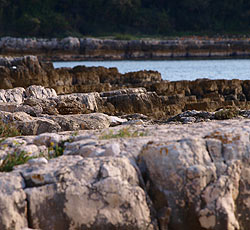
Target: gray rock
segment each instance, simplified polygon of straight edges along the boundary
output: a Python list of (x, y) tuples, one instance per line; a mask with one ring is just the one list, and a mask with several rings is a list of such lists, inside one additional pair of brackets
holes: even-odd
[(47, 156), (48, 154), (48, 148), (47, 150), (46, 146), (38, 146), (34, 144), (31, 144), (27, 145), (21, 145), (21, 146), (16, 148), (15, 150), (17, 153), (24, 152), (31, 157), (37, 157), (42, 156), (40, 155)]
[(25, 95), (25, 89), (21, 87), (19, 87), (17, 88), (5, 90), (5, 92), (4, 96), (7, 102), (14, 102), (20, 104), (23, 102), (23, 99)]
[(120, 146), (120, 144), (118, 143), (112, 143), (110, 144), (106, 144), (103, 148), (105, 149), (103, 153), (102, 152), (102, 156), (119, 156), (121, 151)]
[(46, 158), (42, 157), (39, 158), (31, 159), (28, 161), (28, 164), (32, 167), (36, 166), (34, 165), (40, 166), (48, 163), (48, 160)]
[(111, 126), (115, 126), (120, 125), (127, 122), (128, 120), (127, 119), (123, 119), (115, 116), (110, 116), (109, 119), (110, 117)]
[(50, 119), (42, 118), (34, 118), (30, 121), (16, 121), (15, 124), (20, 131), (21, 129), (21, 133), (24, 135), (37, 135), (42, 133), (49, 132), (53, 133), (56, 132), (61, 131), (61, 127), (54, 121)]
[(87, 109), (91, 112), (95, 112), (99, 110), (99, 106), (98, 105), (101, 99), (99, 93), (95, 92), (91, 93), (75, 93), (67, 95), (60, 95), (58, 96), (58, 100), (72, 99), (80, 102), (84, 105), (85, 105)]
[(43, 168), (23, 169), (21, 170), (27, 184), (32, 187), (25, 189), (29, 203), (30, 225), (31, 228), (51, 229), (104, 229), (157, 229), (154, 220), (152, 222), (144, 191), (140, 188), (137, 174), (135, 169), (126, 158), (86, 158), (65, 156), (50, 161)]
[(35, 139), (33, 141), (34, 144), (39, 145), (44, 145), (48, 147), (52, 146), (50, 145), (55, 145), (59, 143), (62, 139), (62, 138), (59, 134), (55, 133), (44, 133), (42, 134), (41, 134), (35, 137)]
[[(151, 142), (142, 149), (139, 159), (140, 168), (148, 177), (149, 188), (153, 201), (158, 213), (167, 208), (171, 209), (169, 220), (163, 227), (165, 228), (169, 225), (173, 229), (213, 229), (217, 230), (222, 229), (244, 229), (249, 227), (249, 220), (245, 213), (250, 213), (250, 206), (246, 200), (246, 194), (249, 189), (241, 190), (239, 184), (248, 186), (249, 182), (242, 174), (244, 171), (248, 175), (247, 169), (250, 163), (249, 159), (249, 132), (238, 131), (228, 132), (225, 129), (224, 132), (214, 131), (204, 138), (174, 140), (165, 142)], [(244, 204), (244, 208), (238, 207), (238, 203)], [(243, 214), (244, 218), (238, 218), (242, 216)], [(237, 210), (237, 215), (234, 211)]]
[(95, 113), (91, 114), (83, 114), (67, 115), (61, 116), (63, 115), (53, 116), (47, 116), (47, 118), (52, 120), (56, 122), (56, 123), (60, 125), (62, 131), (71, 131), (95, 129), (100, 129), (107, 128), (111, 125), (110, 124), (109, 116), (106, 115), (101, 113)]
[(25, 90), (25, 92), (27, 97), (37, 98), (38, 99), (55, 98), (57, 97), (56, 91), (54, 89), (50, 88), (46, 88), (42, 86), (34, 85), (30, 86)]
[(65, 148), (64, 155), (80, 155), (86, 157), (90, 155), (90, 154), (96, 150), (96, 145), (98, 145), (98, 142), (94, 139), (76, 139), (75, 141), (71, 143), (67, 143)]
[(24, 189), (25, 185), (22, 176), (18, 173), (0, 173), (0, 214), (1, 212), (0, 219), (0, 230), (19, 230), (25, 227), (28, 227), (27, 216), (27, 208), (26, 195), (23, 189)]

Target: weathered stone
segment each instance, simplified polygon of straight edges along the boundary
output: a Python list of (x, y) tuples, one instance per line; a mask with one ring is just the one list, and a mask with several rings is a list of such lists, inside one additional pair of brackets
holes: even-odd
[(56, 133), (44, 133), (39, 135), (34, 138), (33, 143), (39, 146), (42, 145), (46, 145), (44, 146), (50, 147), (53, 142), (53, 145), (55, 145), (59, 143), (62, 139), (62, 137)]
[(58, 100), (57, 103), (56, 107), (59, 113), (59, 114), (63, 115), (72, 114), (80, 114), (85, 113), (86, 110), (84, 104), (83, 104), (76, 100), (68, 98), (63, 99), (65, 100)]
[(45, 88), (42, 86), (34, 85), (32, 85), (28, 87), (25, 91), (27, 97), (37, 98), (38, 99), (55, 98), (57, 97), (56, 91), (54, 89), (50, 88)]
[(55, 115), (59, 114), (59, 113), (56, 107), (57, 104), (55, 100), (51, 99), (42, 99), (32, 98), (28, 98), (24, 100), (24, 106), (27, 105), (33, 108), (34, 108), (36, 115), (38, 116), (42, 114)]
[(28, 227), (27, 214), (27, 206), (26, 195), (23, 189), (24, 189), (25, 185), (24, 181), (22, 177), (19, 173), (0, 173), (0, 188), (1, 186), (0, 193), (0, 230), (19, 230), (25, 227)]
[(118, 143), (113, 143), (111, 144), (106, 144), (103, 148), (105, 149), (103, 153), (100, 155), (105, 156), (119, 156), (120, 154), (120, 144)]
[(84, 93), (76, 93), (68, 95), (62, 95), (58, 96), (58, 101), (70, 99), (68, 100), (75, 100), (83, 104), (88, 111), (91, 112), (95, 112), (99, 110), (99, 104), (101, 103), (101, 99), (99, 93), (93, 92), (95, 93), (82, 94)]
[[(248, 168), (249, 164), (249, 153), (248, 149), (249, 141), (249, 133), (233, 131), (231, 134), (224, 130), (224, 132), (215, 131), (203, 138), (174, 140), (166, 142), (151, 142), (142, 149), (139, 162), (149, 184), (149, 191), (155, 207), (158, 213), (165, 208), (171, 208), (169, 222), (165, 227), (169, 227), (172, 229), (229, 229), (246, 229), (250, 220), (239, 218), (239, 217), (249, 211), (250, 207), (243, 198), (246, 194), (246, 189), (244, 192), (240, 189), (239, 185), (248, 183), (242, 175), (242, 169)], [(244, 209), (237, 208), (238, 203), (244, 203)], [(234, 210), (238, 211), (237, 216)], [(239, 210), (244, 211), (239, 214)]]
[(61, 128), (59, 124), (58, 124), (54, 121), (50, 119), (42, 118), (34, 118), (31, 120), (26, 120), (16, 121), (14, 122), (16, 127), (20, 130), (23, 135), (36, 135), (47, 132), (57, 132), (61, 130)]
[(38, 158), (30, 159), (28, 162), (28, 164), (32, 167), (36, 165), (37, 166), (43, 165), (48, 163), (48, 161), (45, 157), (42, 157)]
[(99, 113), (94, 113), (92, 114), (87, 114), (71, 115), (67, 115), (61, 116), (63, 115), (53, 116), (47, 116), (48, 119), (50, 119), (60, 125), (61, 129), (61, 131), (73, 131), (87, 129), (101, 129), (106, 128), (110, 126), (110, 121), (109, 116)]
[(123, 158), (86, 158), (65, 156), (50, 161), (41, 168), (22, 169), (23, 176), (27, 184), (32, 187), (25, 189), (29, 205), (30, 227), (44, 229), (68, 229), (72, 228), (77, 229), (101, 229), (105, 228), (114, 229), (158, 229), (154, 221), (151, 221), (150, 214), (144, 191), (139, 186), (139, 181), (136, 171), (127, 159)]
[(5, 90), (4, 96), (7, 102), (12, 102), (20, 104), (23, 102), (23, 98), (25, 95), (25, 89), (21, 87), (19, 87), (17, 88)]

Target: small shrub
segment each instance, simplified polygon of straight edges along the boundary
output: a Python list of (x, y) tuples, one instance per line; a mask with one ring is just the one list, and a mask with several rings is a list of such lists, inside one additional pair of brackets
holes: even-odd
[(114, 39), (117, 40), (136, 40), (136, 36), (135, 38), (133, 35), (127, 34), (115, 34)]
[(100, 138), (101, 139), (105, 139), (120, 138), (124, 138), (139, 137), (146, 136), (147, 134), (143, 132), (136, 131), (132, 131), (128, 128), (123, 128), (121, 129), (116, 133), (115, 134), (113, 130), (111, 130), (107, 133), (103, 133)]
[(216, 118), (214, 119), (220, 120), (231, 119), (238, 116), (239, 115), (239, 111), (235, 109), (223, 109), (218, 111), (217, 111), (214, 116)]
[(7, 156), (0, 165), (0, 172), (9, 172), (13, 170), (14, 166), (24, 164), (30, 159), (32, 159), (33, 158), (29, 156), (29, 154), (23, 151), (22, 151), (19, 153), (15, 152), (11, 154), (8, 154)]

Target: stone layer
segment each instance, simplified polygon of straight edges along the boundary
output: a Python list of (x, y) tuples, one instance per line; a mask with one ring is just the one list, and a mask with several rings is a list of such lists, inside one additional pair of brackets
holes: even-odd
[(135, 59), (157, 59), (178, 58), (201, 57), (248, 57), (250, 54), (250, 42), (249, 38), (234, 39), (218, 38), (194, 38), (180, 38), (165, 40), (130, 40), (130, 41), (106, 39), (84, 38), (68, 37), (61, 39), (22, 38), (2, 37), (0, 40), (0, 54), (4, 55), (8, 54), (15, 55), (22, 55), (26, 54), (39, 56), (44, 60), (112, 60)]
[[(93, 100), (97, 101), (92, 110), (103, 112), (113, 115), (119, 115), (131, 113), (140, 113), (151, 116), (155, 118), (165, 118), (182, 112), (188, 110), (214, 111), (223, 108), (231, 107), (249, 110), (250, 92), (250, 80), (218, 80), (200, 79), (193, 81), (178, 81), (172, 82), (162, 80), (160, 73), (153, 71), (141, 71), (122, 74), (115, 68), (93, 67), (78, 66), (73, 68), (65, 68), (55, 69), (51, 62), (41, 62), (34, 56), (23, 56), (25, 57), (0, 58), (0, 89), (7, 89), (7, 91), (0, 90), (0, 95), (3, 95), (1, 101), (6, 103), (10, 98), (14, 87), (22, 87), (22, 89), (16, 89), (24, 99), (28, 97), (30, 93), (24, 89), (33, 85), (38, 85), (53, 88), (57, 94), (75, 94), (75, 99), (79, 93), (92, 93), (90, 98), (86, 96), (81, 97), (80, 101)], [(57, 107), (61, 114), (70, 112), (69, 102), (65, 102)], [(71, 110), (83, 111), (85, 109), (78, 106), (76, 100), (72, 105)], [(53, 94), (47, 92), (48, 96), (53, 96)], [(69, 110), (63, 112), (65, 109)]]

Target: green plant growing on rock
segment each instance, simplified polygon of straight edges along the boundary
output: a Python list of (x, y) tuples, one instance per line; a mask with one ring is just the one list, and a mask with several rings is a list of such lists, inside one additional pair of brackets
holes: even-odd
[(214, 116), (216, 118), (214, 119), (220, 120), (231, 119), (238, 116), (239, 115), (239, 111), (233, 108), (229, 108), (231, 109), (223, 109), (216, 112)]
[(6, 158), (4, 159), (0, 165), (0, 172), (9, 172), (13, 170), (14, 166), (15, 166), (27, 163), (27, 161), (33, 158), (34, 157), (29, 156), (28, 152), (22, 151), (19, 153), (15, 152), (11, 154), (8, 154)]
[(14, 126), (10, 124), (7, 124), (2, 121), (0, 121), (0, 138), (4, 138), (17, 136), (21, 135), (21, 132)]
[(121, 138), (125, 138), (140, 137), (145, 136), (148, 134), (144, 132), (135, 131), (131, 131), (130, 128), (126, 128), (128, 127), (120, 129), (117, 133), (116, 132), (115, 134), (113, 130), (111, 130), (107, 133), (103, 133), (100, 137), (100, 139), (104, 139)]
[(55, 144), (56, 143), (51, 142), (49, 147), (48, 150), (49, 159), (55, 158), (63, 155), (63, 154), (65, 147), (65, 143), (70, 142), (70, 144), (73, 140), (73, 138), (68, 138), (70, 139), (65, 140)]

